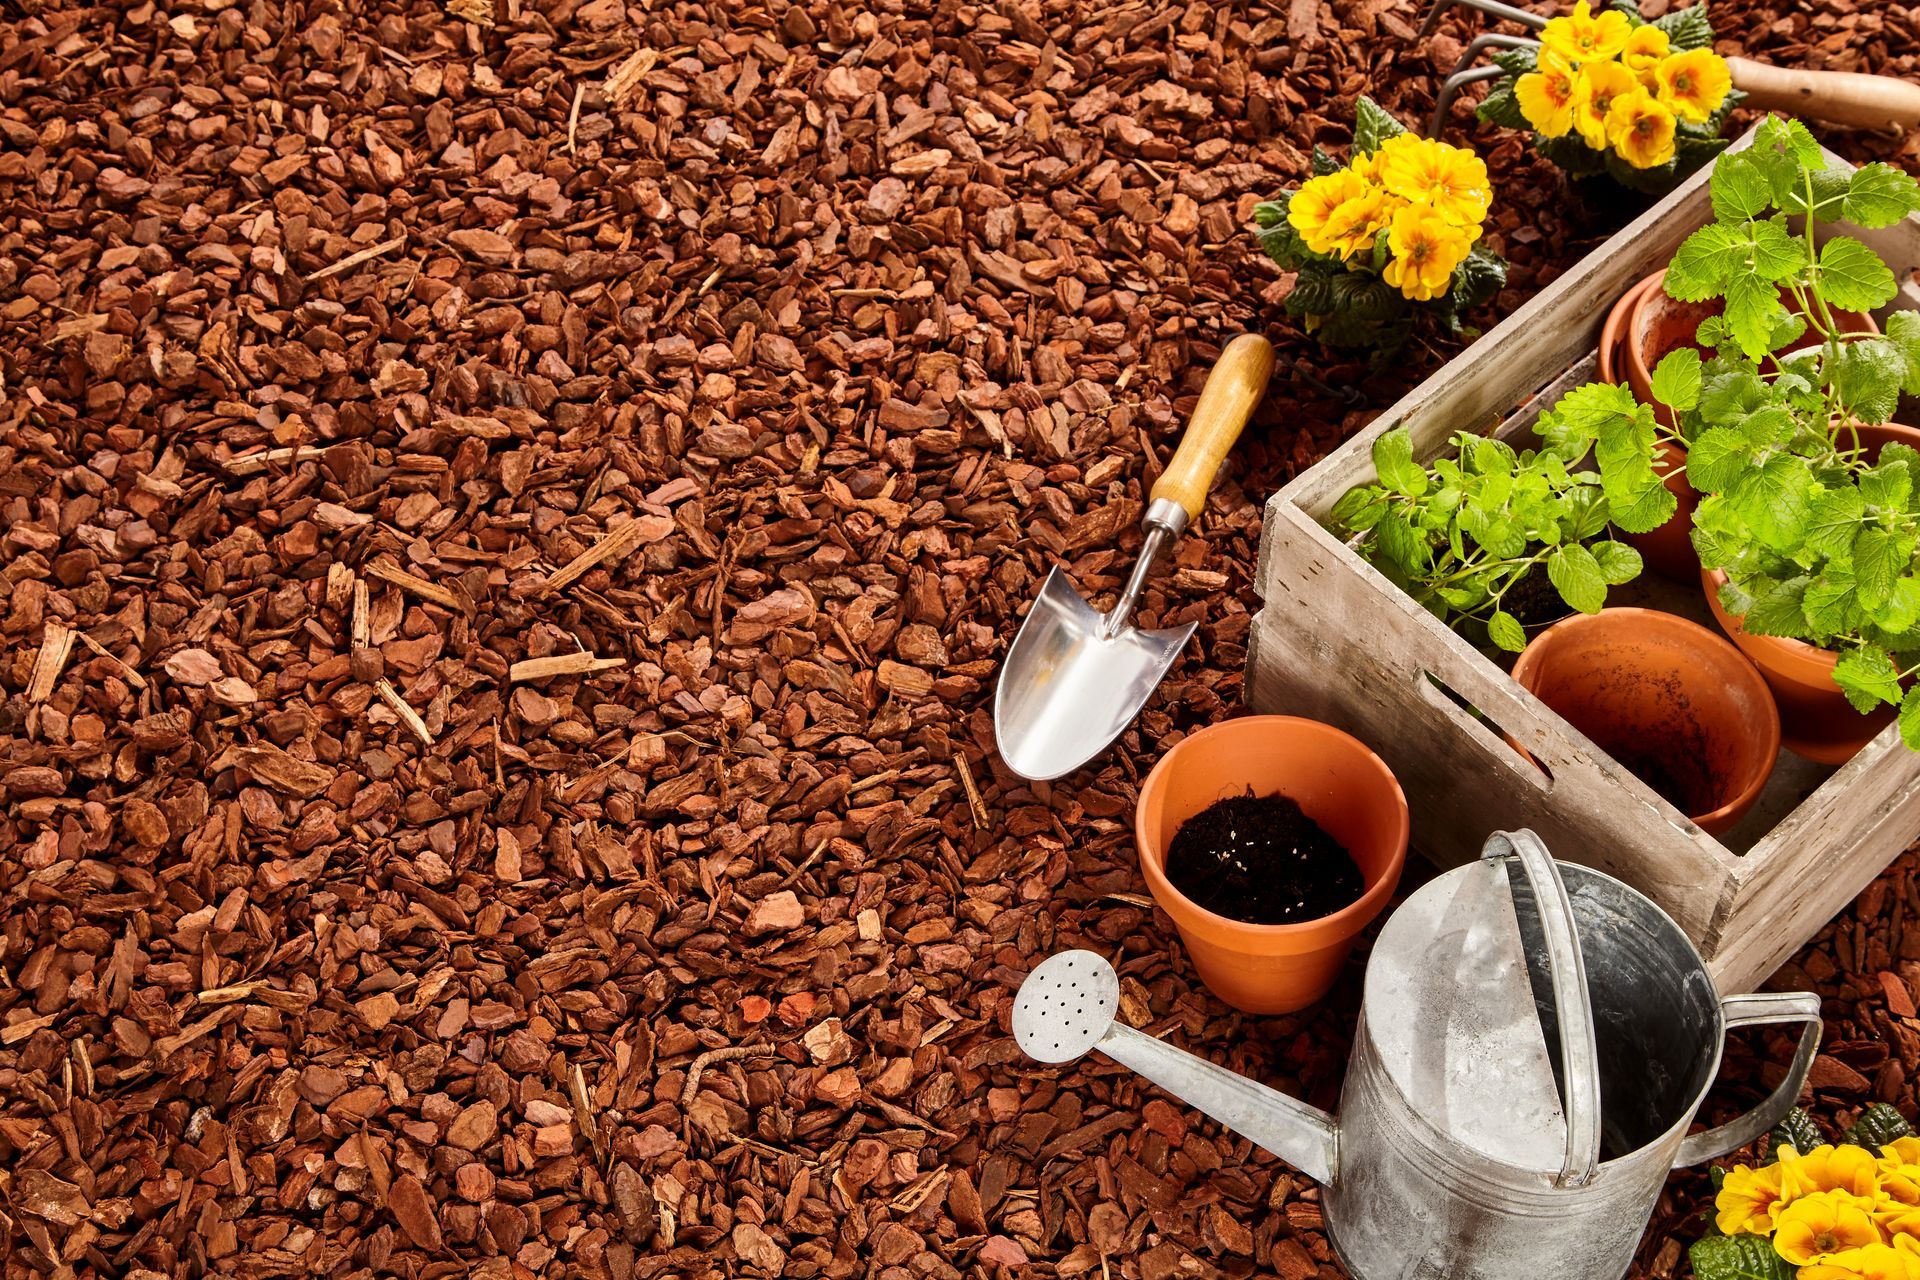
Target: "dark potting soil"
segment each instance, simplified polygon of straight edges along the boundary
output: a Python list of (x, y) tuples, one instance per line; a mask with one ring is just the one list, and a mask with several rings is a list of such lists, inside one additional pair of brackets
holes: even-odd
[(1604, 747), (1615, 760), (1684, 814), (1695, 815), (1710, 813), (1722, 804), (1720, 783), (1699, 753), (1687, 751), (1678, 744), (1654, 743), (1643, 745), (1616, 744)]
[(1347, 850), (1314, 822), (1291, 799), (1278, 795), (1259, 797), (1248, 795), (1221, 800), (1183, 823), (1170, 843), (1166, 864), (1167, 879), (1191, 901), (1219, 915), (1254, 924), (1292, 924), (1320, 918), (1352, 905), (1365, 891), (1364, 877)]

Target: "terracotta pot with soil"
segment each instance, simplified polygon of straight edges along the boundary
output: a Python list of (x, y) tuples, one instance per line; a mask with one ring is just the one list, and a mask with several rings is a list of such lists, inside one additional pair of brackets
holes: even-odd
[[(1796, 754), (1823, 764), (1843, 764), (1893, 720), (1898, 709), (1888, 704), (1864, 715), (1854, 710), (1831, 676), (1840, 654), (1794, 639), (1749, 634), (1722, 605), (1718, 592), (1729, 580), (1723, 571), (1703, 568), (1700, 579), (1711, 610), (1720, 627), (1757, 665), (1773, 693), (1781, 719), (1783, 744)], [(1898, 424), (1861, 425), (1856, 430), (1869, 458), (1876, 458), (1883, 445), (1898, 441), (1920, 449), (1920, 430)]]
[[(1675, 425), (1669, 410), (1655, 401), (1651, 388), (1652, 371), (1667, 354), (1684, 347), (1697, 347), (1694, 338), (1700, 322), (1722, 311), (1719, 299), (1701, 303), (1680, 302), (1665, 294), (1665, 270), (1642, 279), (1625, 293), (1606, 318), (1598, 350), (1598, 370), (1602, 380), (1615, 385), (1625, 380), (1638, 400), (1653, 407), (1658, 420), (1669, 429)], [(1672, 580), (1691, 583), (1701, 570), (1690, 537), (1692, 515), (1700, 497), (1685, 477), (1686, 450), (1665, 441), (1657, 448), (1655, 463), (1678, 504), (1674, 517), (1647, 533), (1618, 535), (1641, 553), (1649, 568)], [(1878, 333), (1873, 317), (1859, 313), (1835, 311), (1835, 322), (1846, 332)]]
[(1514, 679), (1708, 833), (1717, 835), (1731, 828), (1751, 808), (1772, 772), (1781, 742), (1780, 720), (1766, 682), (1752, 662), (1710, 630), (1669, 613), (1637, 608), (1618, 608), (1566, 619), (1532, 641), (1513, 666)]
[(1400, 785), (1379, 757), (1354, 738), (1323, 723), (1287, 716), (1250, 716), (1213, 725), (1184, 739), (1159, 761), (1141, 789), (1134, 822), (1142, 869), (1153, 896), (1175, 925), (1199, 976), (1220, 999), (1249, 1013), (1272, 1014), (1296, 1011), (1318, 1001), (1334, 983), (1356, 937), (1386, 906), (1399, 880), (1408, 843), (1409, 813)]

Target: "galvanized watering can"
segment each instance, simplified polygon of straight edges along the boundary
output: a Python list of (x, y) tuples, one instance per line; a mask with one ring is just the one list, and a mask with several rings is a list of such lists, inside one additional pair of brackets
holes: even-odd
[[(1055, 954), (1029, 974), (1016, 999), (1012, 1025), (1022, 1051), (1042, 1062), (1067, 1062), (1096, 1048), (1321, 1182), (1329, 1237), (1355, 1280), (1609, 1280), (1625, 1274), (1669, 1170), (1723, 1156), (1776, 1125), (1798, 1096), (1818, 1045), (1819, 999), (1807, 993), (1718, 996), (1702, 959), (1682, 930), (1652, 902), (1613, 878), (1581, 866), (1557, 864), (1532, 831), (1492, 835), (1479, 862), (1444, 873), (1415, 892), (1387, 922), (1372, 952), (1339, 1119), (1115, 1021), (1119, 980), (1108, 962), (1088, 950)], [(1788, 1076), (1764, 1103), (1726, 1125), (1689, 1136), (1688, 1129), (1717, 1072), (1727, 1029), (1782, 1021), (1805, 1023)]]

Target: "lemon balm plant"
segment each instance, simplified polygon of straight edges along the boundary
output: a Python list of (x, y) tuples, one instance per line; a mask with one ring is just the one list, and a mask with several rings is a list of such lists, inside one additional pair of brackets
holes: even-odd
[(1713, 33), (1704, 2), (1646, 23), (1630, 2), (1592, 12), (1587, 0), (1577, 0), (1570, 14), (1552, 18), (1541, 31), (1539, 46), (1500, 52), (1494, 59), (1505, 73), (1479, 108), (1480, 119), (1533, 133), (1540, 152), (1576, 179), (1605, 174), (1635, 190), (1662, 194), (1726, 147), (1720, 135), (1727, 114), (1738, 101), (1727, 63), (1710, 49)]
[[(1349, 490), (1331, 510), (1331, 524), (1343, 534), (1366, 534), (1360, 553), (1428, 610), (1454, 626), (1477, 622), (1496, 647), (1517, 653), (1527, 645), (1526, 626), (1552, 621), (1570, 611), (1598, 613), (1611, 587), (1633, 580), (1643, 568), (1639, 552), (1607, 535), (1610, 528), (1643, 533), (1670, 518), (1677, 503), (1653, 468), (1655, 417), (1623, 387), (1592, 383), (1567, 393), (1535, 426), (1544, 447), (1518, 451), (1506, 443), (1462, 432), (1453, 439), (1457, 454), (1424, 468), (1414, 461), (1411, 437), (1403, 427), (1383, 434), (1372, 446), (1377, 482)], [(1580, 469), (1591, 453), (1595, 469)]]
[(1688, 438), (1687, 480), (1704, 495), (1695, 511), (1692, 538), (1704, 566), (1727, 574), (1719, 602), (1748, 635), (1801, 641), (1838, 656), (1831, 677), (1859, 713), (1896, 703), (1903, 739), (1920, 750), (1920, 689), (1902, 691), (1920, 668), (1920, 452), (1898, 439), (1875, 446), (1862, 435), (1890, 421), (1902, 393), (1920, 393), (1920, 314), (1897, 310), (1880, 336), (1842, 331), (1836, 312), (1869, 312), (1890, 302), (1899, 288), (1893, 272), (1865, 243), (1848, 235), (1815, 236), (1817, 224), (1842, 220), (1864, 228), (1886, 227), (1920, 209), (1920, 183), (1887, 164), (1832, 169), (1804, 125), (1773, 117), (1761, 124), (1752, 148), (1721, 157), (1710, 185), (1715, 220), (1686, 239), (1667, 269), (1665, 288), (1683, 302), (1721, 301), (1724, 310), (1701, 324), (1697, 340), (1715, 353), (1696, 374), (1681, 376), (1695, 352), (1669, 354), (1656, 372)]
[(1493, 197), (1486, 167), (1474, 152), (1414, 136), (1367, 97), (1358, 99), (1351, 160), (1343, 166), (1316, 146), (1313, 177), (1298, 189), (1255, 207), (1256, 233), (1264, 250), (1281, 266), (1297, 274), (1286, 308), (1324, 342), (1339, 347), (1373, 348), (1383, 360), (1401, 347), (1424, 316), (1451, 333), (1463, 332), (1462, 313), (1491, 299), (1505, 283), (1505, 264), (1478, 244)]
[(1697, 1280), (1920, 1280), (1920, 1141), (1895, 1109), (1882, 1103), (1868, 1109), (1837, 1145), (1824, 1143), (1807, 1115), (1796, 1110), (1772, 1135), (1766, 1160), (1715, 1172), (1714, 1233), (1692, 1245), (1689, 1257)]

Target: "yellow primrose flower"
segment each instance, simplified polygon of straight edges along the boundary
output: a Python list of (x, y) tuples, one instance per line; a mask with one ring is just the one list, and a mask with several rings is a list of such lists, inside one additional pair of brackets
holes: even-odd
[(1616, 153), (1636, 168), (1647, 169), (1666, 164), (1675, 154), (1675, 135), (1677, 124), (1674, 113), (1654, 99), (1644, 88), (1637, 87), (1612, 101), (1607, 120), (1608, 139)]
[(1311, 179), (1302, 185), (1289, 202), (1288, 220), (1313, 252), (1325, 254), (1335, 251), (1325, 233), (1325, 228), (1334, 211), (1347, 201), (1366, 195), (1371, 189), (1366, 180), (1349, 168)]
[(1723, 103), (1732, 87), (1731, 74), (1725, 59), (1707, 49), (1695, 49), (1665, 58), (1655, 67), (1655, 82), (1660, 101), (1682, 119), (1695, 124), (1704, 123)]
[(1382, 154), (1377, 148), (1372, 154), (1361, 154), (1356, 150), (1351, 158), (1348, 169), (1368, 182), (1377, 184), (1379, 180), (1379, 172)]
[(1612, 58), (1626, 46), (1633, 29), (1627, 17), (1617, 10), (1606, 9), (1596, 16), (1591, 13), (1588, 0), (1577, 0), (1571, 15), (1550, 20), (1541, 33), (1541, 45), (1573, 63), (1594, 62)]
[(1617, 63), (1606, 62), (1583, 67), (1576, 78), (1574, 124), (1584, 141), (1594, 150), (1605, 150), (1608, 144), (1607, 121), (1614, 99), (1638, 90), (1640, 86), (1631, 72)]
[(1383, 271), (1383, 278), (1411, 301), (1429, 301), (1441, 295), (1449, 288), (1455, 270), (1466, 257), (1480, 233), (1479, 226), (1459, 227), (1432, 209), (1420, 204), (1406, 205), (1395, 214), (1389, 233), (1389, 243), (1393, 256)]
[(1572, 128), (1576, 89), (1576, 75), (1571, 66), (1556, 53), (1542, 49), (1535, 71), (1519, 76), (1515, 86), (1515, 95), (1522, 114), (1533, 128), (1546, 138), (1564, 137)]
[(1667, 32), (1655, 25), (1648, 24), (1633, 29), (1620, 55), (1620, 62), (1633, 72), (1642, 85), (1650, 89), (1655, 86), (1654, 70), (1670, 50), (1670, 41)]
[(1490, 181), (1485, 163), (1472, 151), (1407, 134), (1390, 139), (1381, 146), (1380, 181), (1389, 193), (1411, 202), (1424, 203), (1448, 222), (1458, 226), (1478, 224), (1486, 217), (1491, 199)]
[(1920, 1168), (1891, 1159), (1883, 1159), (1877, 1162), (1878, 1193), (1885, 1207), (1909, 1210), (1920, 1208)]
[(1839, 1192), (1872, 1200), (1878, 1189), (1879, 1163), (1870, 1152), (1860, 1146), (1823, 1144), (1801, 1155), (1791, 1147), (1781, 1147), (1782, 1189), (1795, 1198), (1820, 1192)]
[(1844, 1251), (1805, 1267), (1798, 1274), (1798, 1280), (1920, 1280), (1920, 1255), (1882, 1243), (1876, 1243)]
[(1837, 1254), (1883, 1242), (1879, 1230), (1867, 1212), (1850, 1195), (1829, 1190), (1796, 1200), (1779, 1214), (1773, 1241), (1775, 1252), (1795, 1267), (1818, 1262), (1831, 1262)]
[(1387, 226), (1393, 215), (1387, 197), (1379, 190), (1371, 190), (1343, 202), (1328, 216), (1319, 237), (1331, 247), (1320, 251), (1334, 253), (1344, 259), (1349, 259), (1372, 248), (1377, 234)]
[(1782, 1188), (1782, 1165), (1776, 1164), (1757, 1168), (1738, 1166), (1728, 1171), (1715, 1198), (1716, 1221), (1721, 1233), (1728, 1235), (1747, 1233), (1770, 1234), (1775, 1224), (1775, 1215), (1786, 1203)]
[(1920, 1137), (1912, 1136), (1905, 1136), (1895, 1140), (1881, 1148), (1882, 1155), (1885, 1159), (1908, 1165), (1920, 1166)]

